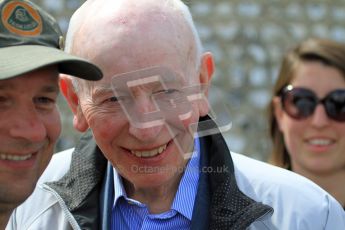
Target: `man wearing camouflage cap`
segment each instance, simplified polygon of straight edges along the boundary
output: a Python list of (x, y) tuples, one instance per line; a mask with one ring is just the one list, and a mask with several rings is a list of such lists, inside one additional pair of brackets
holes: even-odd
[(0, 229), (4, 229), (13, 210), (27, 198), (33, 191), (37, 181), (48, 164), (52, 156), (55, 144), (59, 136), (61, 128), (60, 117), (56, 102), (59, 92), (59, 74), (64, 73), (88, 80), (98, 80), (102, 78), (102, 73), (98, 67), (83, 59), (67, 54), (61, 50), (63, 43), (63, 37), (57, 22), (48, 14), (36, 5), (26, 0), (0, 0), (0, 141)]

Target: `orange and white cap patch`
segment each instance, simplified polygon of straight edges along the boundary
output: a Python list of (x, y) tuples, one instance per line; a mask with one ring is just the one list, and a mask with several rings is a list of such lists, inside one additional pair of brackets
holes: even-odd
[(2, 23), (6, 29), (12, 33), (22, 36), (36, 36), (41, 34), (42, 30), (42, 20), (40, 15), (37, 10), (30, 5), (24, 2), (12, 1), (4, 5), (1, 13), (1, 17)]

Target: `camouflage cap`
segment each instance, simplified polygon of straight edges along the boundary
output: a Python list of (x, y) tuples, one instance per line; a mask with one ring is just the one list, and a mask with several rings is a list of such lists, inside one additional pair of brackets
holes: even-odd
[(5, 79), (17, 76), (37, 69), (43, 67), (56, 64), (60, 72), (89, 80), (99, 80), (103, 76), (101, 70), (96, 66), (86, 60), (66, 53), (62, 50), (64, 41), (63, 36), (58, 24), (53, 17), (32, 2), (25, 0), (0, 0), (0, 79)]

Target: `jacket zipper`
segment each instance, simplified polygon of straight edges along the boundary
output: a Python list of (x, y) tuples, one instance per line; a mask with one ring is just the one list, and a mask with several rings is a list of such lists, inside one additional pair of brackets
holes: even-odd
[(63, 212), (66, 216), (68, 221), (71, 225), (73, 230), (81, 230), (78, 224), (73, 216), (68, 209), (65, 203), (61, 197), (57, 192), (47, 185), (43, 184), (43, 188), (54, 195), (56, 198), (60, 206), (61, 207)]

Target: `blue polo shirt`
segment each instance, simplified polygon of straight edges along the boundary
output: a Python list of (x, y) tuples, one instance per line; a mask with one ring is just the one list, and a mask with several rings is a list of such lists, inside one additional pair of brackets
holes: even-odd
[(176, 194), (170, 210), (159, 214), (150, 214), (146, 205), (136, 200), (127, 197), (126, 192), (123, 185), (121, 176), (114, 169), (114, 202), (112, 210), (111, 229), (114, 230), (133, 230), (142, 229), (153, 230), (157, 229), (176, 230), (190, 229), (191, 222), (195, 198), (196, 196), (199, 177), (199, 170), (200, 152), (199, 139), (195, 137), (194, 146), (194, 152), (190, 160), (187, 164), (184, 174), (182, 177)]

